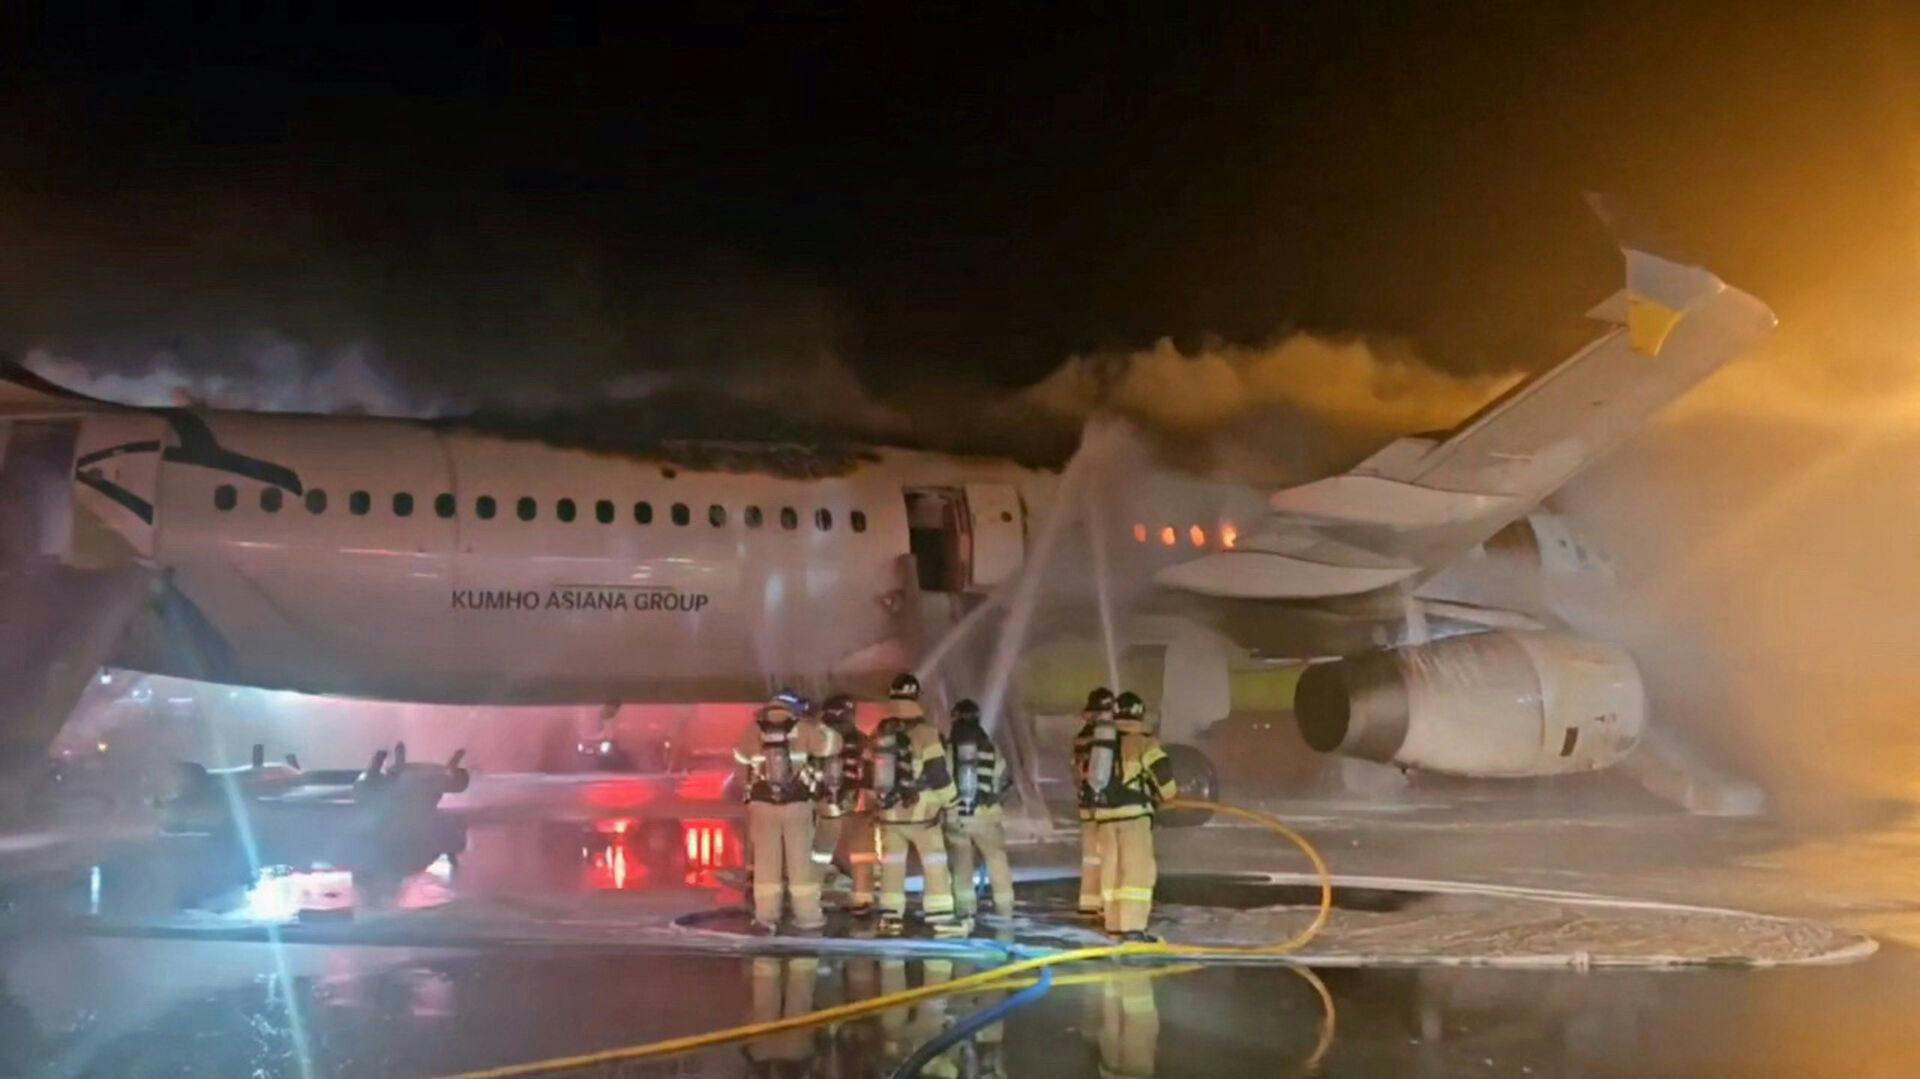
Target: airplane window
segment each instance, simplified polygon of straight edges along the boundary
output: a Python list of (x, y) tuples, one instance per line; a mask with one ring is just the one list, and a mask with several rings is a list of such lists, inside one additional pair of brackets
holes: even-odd
[(413, 511), (414, 505), (413, 496), (409, 493), (401, 492), (393, 495), (392, 502), (392, 510), (395, 515), (401, 517), (409, 517)]
[(453, 517), (457, 508), (456, 497), (450, 493), (440, 493), (435, 500), (435, 511), (438, 516), (444, 519)]
[(725, 525), (727, 516), (725, 508), (719, 504), (710, 505), (708, 516), (710, 524), (714, 527), (721, 527)]
[(268, 487), (261, 490), (260, 501), (261, 510), (271, 513), (277, 512), (281, 509), (283, 498), (281, 489), (273, 487)]
[(759, 529), (763, 523), (763, 515), (760, 507), (749, 505), (744, 512), (744, 521), (748, 528)]
[(556, 504), (556, 514), (563, 523), (570, 523), (576, 519), (577, 509), (574, 500), (567, 498), (561, 498)]
[(521, 521), (533, 521), (537, 515), (537, 503), (534, 498), (524, 496), (517, 500), (516, 513)]
[(237, 505), (237, 489), (232, 485), (221, 485), (215, 488), (214, 497), (214, 506), (221, 511), (231, 511)]
[(816, 509), (814, 517), (817, 529), (825, 531), (832, 529), (833, 520), (831, 510), (824, 508)]
[(671, 515), (673, 523), (677, 526), (686, 526), (690, 520), (690, 510), (684, 503), (675, 503), (671, 508)]
[(326, 492), (322, 489), (314, 488), (307, 492), (304, 499), (306, 508), (310, 514), (318, 515), (325, 512), (328, 502)]
[(610, 524), (614, 521), (615, 511), (614, 504), (610, 501), (602, 499), (596, 502), (595, 515), (600, 524)]
[(635, 520), (638, 524), (647, 525), (653, 521), (653, 512), (650, 503), (643, 501), (635, 502), (634, 511)]
[(365, 491), (355, 491), (350, 494), (349, 503), (350, 512), (358, 516), (364, 516), (370, 511), (371, 503), (370, 494)]
[(483, 495), (476, 499), (475, 506), (476, 515), (482, 519), (493, 519), (497, 512), (497, 503), (494, 497), (490, 495)]
[(857, 533), (862, 533), (866, 531), (867, 527), (867, 519), (865, 513), (859, 510), (855, 510), (850, 513), (849, 520), (852, 530)]
[(781, 527), (786, 530), (792, 530), (798, 528), (798, 515), (793, 507), (783, 507), (780, 512), (780, 519)]

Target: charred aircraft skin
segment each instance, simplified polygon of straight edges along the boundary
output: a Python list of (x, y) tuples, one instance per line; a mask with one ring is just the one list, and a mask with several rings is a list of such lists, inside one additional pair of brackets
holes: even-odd
[[(655, 429), (631, 439), (470, 423), (133, 409), (79, 398), (9, 368), (0, 379), (0, 492), (0, 594), (40, 646), (10, 651), (23, 701), (0, 703), (0, 728), (40, 731), (81, 674), (103, 665), (269, 688), (419, 702), (520, 704), (753, 699), (776, 677), (873, 695), (968, 610), (1022, 573), (1031, 532), (1062, 491), (1063, 474), (1008, 459), (793, 442), (692, 442)], [(1148, 468), (1100, 527), (1136, 604), (1126, 637), (1151, 621), (1167, 656), (1161, 712), (1188, 732), (1229, 714), (1227, 665), (1238, 657), (1324, 659), (1493, 632), (1524, 634), (1553, 629), (1551, 613), (1487, 587), (1478, 563), (1512, 558), (1579, 572), (1597, 561), (1541, 504), (1553, 491), (1774, 326), (1766, 306), (1701, 269), (1626, 247), (1627, 287), (1593, 310), (1603, 334), (1443, 436), (1400, 438), (1348, 472), (1277, 492)], [(1511, 775), (1508, 768), (1434, 752), (1408, 766)]]
[[(161, 460), (149, 490), (158, 523), (143, 540), (166, 571), (167, 604), (152, 604), (113, 663), (133, 669), (266, 687), (440, 703), (572, 703), (586, 700), (728, 700), (761, 688), (763, 669), (827, 673), (857, 689), (902, 667), (914, 591), (909, 497), (917, 493), (1007, 508), (965, 523), (975, 551), (997, 542), (1002, 577), (1017, 568), (1028, 506), (1044, 502), (1054, 477), (1044, 470), (898, 451), (861, 450), (848, 469), (736, 468), (751, 457), (732, 443), (721, 452), (642, 457), (603, 454), (393, 421), (207, 413), (197, 423), (233, 455), (268, 460), (282, 472), (266, 479), (196, 461)], [(76, 496), (108, 522), (127, 514), (88, 488)], [(315, 632), (316, 627), (356, 627), (370, 632)], [(965, 579), (961, 590), (998, 583)], [(177, 647), (183, 626), (195, 646)]]

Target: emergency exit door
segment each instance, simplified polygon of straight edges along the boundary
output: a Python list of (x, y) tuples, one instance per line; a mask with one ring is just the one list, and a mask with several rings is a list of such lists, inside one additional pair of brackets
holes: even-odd
[(988, 591), (1016, 574), (1024, 560), (1026, 517), (1016, 489), (1006, 484), (970, 484), (956, 487), (906, 489), (910, 548), (915, 560), (920, 590), (927, 592), (956, 593)]
[(0, 565), (16, 559), (65, 555), (71, 530), (72, 474), (79, 429), (77, 421), (20, 421), (0, 426)]

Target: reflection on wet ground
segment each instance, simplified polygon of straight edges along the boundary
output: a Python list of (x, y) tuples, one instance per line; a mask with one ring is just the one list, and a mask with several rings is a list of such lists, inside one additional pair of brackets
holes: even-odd
[[(649, 954), (629, 947), (642, 917), (723, 925), (740, 898), (743, 843), (729, 806), (663, 802), (636, 784), (596, 783), (564, 813), (437, 813), (350, 829), (260, 821), (249, 837), (180, 835), (101, 844), (58, 868), (0, 878), (0, 1075), (305, 1075), (432, 1075), (602, 1049), (789, 1015), (968, 974), (969, 963), (925, 956)], [(1339, 1075), (1915, 1074), (1920, 1054), (1905, 1035), (1920, 994), (1920, 956), (1896, 946), (1861, 964), (1766, 971), (1568, 972), (1425, 969), (1322, 970), (1339, 1019), (1321, 1071)], [(1266, 1076), (1292, 1073), (1315, 1054), (1324, 1021), (1315, 990), (1287, 967), (1216, 967), (1157, 978), (1134, 966), (1055, 991), (927, 1067), (927, 1076)], [(1705, 833), (1696, 821), (1644, 814), (1498, 822), (1343, 817), (1312, 829), (1341, 870), (1443, 874), (1445, 863), (1473, 866), (1481, 877), (1733, 903), (1760, 902), (1737, 884), (1757, 879), (1750, 826)], [(952, 998), (760, 1042), (603, 1070), (617, 1075), (883, 1076), (920, 1044), (997, 997)], [(301, 928), (375, 923), (396, 914), (443, 916), (465, 904), (516, 911), (526, 924), (563, 922), (587, 943), (558, 949), (542, 938), (494, 939), (498, 922), (448, 935), (449, 948), (277, 942), (260, 935), (112, 930), (189, 915), (213, 927), (280, 923), (287, 941)], [(1304, 899), (1306, 888), (1222, 871), (1284, 867), (1258, 835), (1215, 827), (1167, 842), (1165, 907), (1204, 904), (1231, 915)], [(1028, 848), (1022, 887), (1022, 907), (1042, 922), (1072, 901), (1072, 886), (1054, 882), (1071, 849)], [(1403, 890), (1343, 889), (1339, 908), (1353, 919), (1401, 913), (1420, 900)], [(1905, 880), (1904, 869), (1875, 867), (1881, 879)]]
[(470, 825), (444, 812), (388, 821), (382, 830), (349, 835), (318, 827), (281, 831), (257, 827), (249, 838), (234, 834), (166, 834), (117, 846), (97, 862), (41, 878), (0, 882), (0, 895), (15, 912), (67, 913), (128, 922), (189, 911), (249, 922), (301, 921), (440, 906), (460, 898), (493, 899), (587, 892), (652, 892), (690, 890), (712, 893), (711, 902), (736, 902), (744, 851), (736, 821), (720, 817), (648, 818), (613, 816), (587, 821), (519, 820)]
[[(945, 960), (595, 956), (288, 945), (280, 969), (268, 945), (61, 938), (11, 941), (1, 947), (0, 1066), (7, 1074), (129, 1076), (300, 1075), (303, 1046), (318, 1076), (428, 1075), (603, 1049), (801, 1012), (967, 975), (969, 965)], [(1454, 970), (1325, 971), (1339, 1022), (1322, 1070), (1334, 1075), (1626, 1075), (1913, 1074), (1920, 1058), (1905, 1019), (1920, 1002), (1920, 958), (1901, 950), (1860, 965), (1767, 972), (1713, 971), (1686, 974), (1505, 972)], [(1062, 987), (934, 1063), (924, 1074), (952, 1076), (1268, 1076), (1288, 1074), (1312, 1057), (1321, 1035), (1321, 1010), (1311, 987), (1284, 968), (1218, 968), (1157, 978), (1135, 967), (1094, 983)], [(683, 1057), (633, 1063), (601, 1075), (880, 1076), (951, 1023), (1000, 997), (991, 993), (926, 1002), (873, 1017)]]

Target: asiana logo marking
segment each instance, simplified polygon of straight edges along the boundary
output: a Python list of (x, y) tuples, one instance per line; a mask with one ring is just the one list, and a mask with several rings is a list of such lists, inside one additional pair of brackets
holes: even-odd
[(564, 587), (543, 590), (457, 589), (451, 591), (450, 609), (458, 611), (490, 612), (505, 611), (617, 611), (698, 613), (711, 602), (709, 594), (650, 589), (642, 590), (588, 587)]

